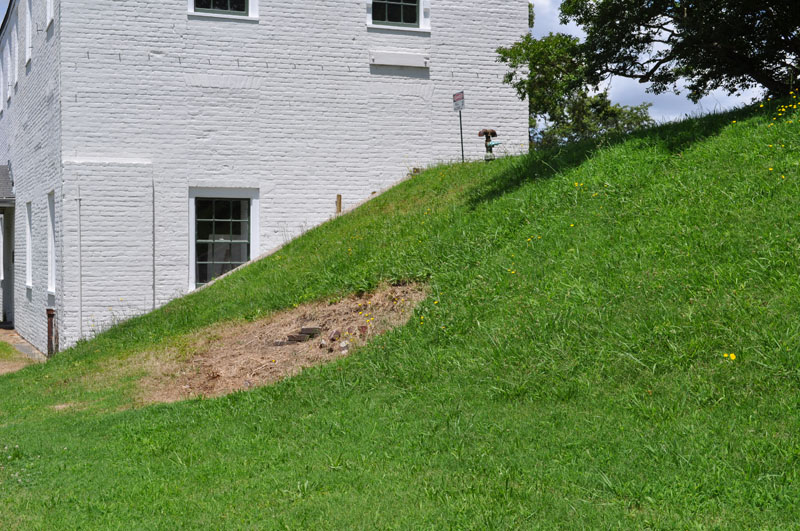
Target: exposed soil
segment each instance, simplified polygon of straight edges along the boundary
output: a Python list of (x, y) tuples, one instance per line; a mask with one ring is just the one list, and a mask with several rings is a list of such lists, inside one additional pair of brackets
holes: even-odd
[(0, 360), (0, 375), (3, 375), (13, 373), (23, 369), (34, 362), (25, 360)]
[[(350, 297), (334, 303), (322, 302), (306, 304), (255, 322), (222, 324), (203, 330), (190, 339), (188, 345), (172, 348), (165, 353), (150, 353), (139, 360), (147, 375), (141, 382), (141, 401), (145, 403), (170, 402), (198, 396), (213, 397), (269, 384), (298, 374), (305, 368), (333, 361), (347, 355), (376, 336), (407, 322), (417, 304), (426, 297), (426, 290), (421, 285), (386, 286), (373, 293)], [(300, 333), (303, 328), (319, 328), (319, 334), (307, 340), (295, 343), (286, 343), (290, 336)]]

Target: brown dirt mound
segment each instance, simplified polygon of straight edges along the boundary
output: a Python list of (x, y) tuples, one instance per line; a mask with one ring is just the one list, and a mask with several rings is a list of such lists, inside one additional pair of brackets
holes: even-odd
[[(305, 368), (329, 362), (345, 356), (374, 337), (407, 322), (417, 304), (427, 296), (424, 287), (417, 285), (384, 287), (373, 293), (349, 297), (334, 303), (322, 302), (306, 304), (252, 323), (229, 323), (211, 327), (193, 335), (185, 346), (168, 348), (167, 353), (150, 353), (140, 360), (147, 375), (141, 382), (141, 399), (144, 403), (171, 402), (198, 396), (213, 397), (273, 383), (299, 373)], [(290, 336), (299, 334), (303, 328), (319, 329), (317, 335), (300, 343), (288, 342)]]

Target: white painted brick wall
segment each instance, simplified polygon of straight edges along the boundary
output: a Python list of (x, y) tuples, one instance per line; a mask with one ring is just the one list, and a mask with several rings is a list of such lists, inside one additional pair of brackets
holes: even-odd
[[(56, 226), (61, 227), (60, 124), (59, 87), (59, 24), (47, 27), (44, 1), (33, 1), (31, 42), (32, 46), (30, 64), (25, 65), (25, 1), (12, 1), (10, 8), (18, 15), (18, 85), (11, 88), (11, 101), (2, 103), (4, 110), (0, 122), (0, 164), (11, 161), (16, 197), (15, 215), (14, 312), (15, 325), (20, 333), (40, 350), (47, 352), (47, 326), (46, 307), (57, 308), (57, 319), (62, 320), (64, 313), (61, 298), (47, 294), (48, 271), (47, 256), (48, 193), (55, 190), (56, 204)], [(32, 289), (27, 289), (25, 283), (25, 240), (26, 210), (25, 206), (29, 201), (32, 206)], [(8, 46), (11, 33), (7, 27), (0, 40), (1, 45)], [(57, 287), (61, 280), (60, 270), (56, 272)], [(58, 14), (59, 1), (55, 0), (55, 9)]]
[[(483, 142), (476, 133), (485, 126), (495, 128), (511, 153), (527, 147), (526, 105), (502, 82), (503, 66), (495, 62), (495, 48), (512, 43), (527, 31), (527, 1), (432, 0), (430, 34), (366, 28), (366, 1), (320, 0), (311, 3), (261, 0), (259, 22), (188, 17), (185, 0), (61, 0), (56, 24), (61, 40), (60, 58), (63, 185), (57, 210), (63, 233), (59, 302), (63, 316), (62, 347), (117, 319), (152, 308), (152, 185), (156, 190), (156, 304), (188, 291), (189, 249), (188, 189), (195, 186), (259, 188), (261, 249), (267, 250), (328, 219), (334, 212), (336, 194), (343, 194), (346, 209), (403, 178), (410, 168), (461, 158), (457, 114), (452, 109), (452, 93), (465, 89), (464, 133), (468, 158), (483, 158)], [(430, 57), (430, 69), (370, 65), (371, 51), (419, 53)], [(19, 314), (18, 325), (41, 348), (41, 329), (23, 324), (45, 313), (37, 298), (30, 306), (35, 315)], [(46, 220), (46, 188), (37, 176), (29, 191), (18, 192), (18, 205), (35, 190), (35, 209)], [(78, 188), (81, 201), (81, 261), (78, 255)], [(44, 112), (58, 117), (57, 97)], [(60, 143), (51, 137), (47, 150)]]

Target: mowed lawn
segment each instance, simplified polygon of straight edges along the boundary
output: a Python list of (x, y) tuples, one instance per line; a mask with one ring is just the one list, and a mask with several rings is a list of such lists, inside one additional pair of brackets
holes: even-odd
[[(523, 157), (434, 168), (295, 241), (279, 253), (149, 315), (136, 318), (39, 365), (0, 378), (0, 522), (3, 529), (28, 528), (213, 528), (653, 528), (712, 529), (793, 528), (800, 517), (800, 114), (767, 102), (740, 111), (670, 124), (601, 146), (579, 146)], [(345, 358), (276, 385), (215, 399), (142, 407), (136, 401), (139, 373), (110, 371), (138, 353), (183, 345), (188, 334), (219, 321), (259, 319), (306, 301), (333, 299), (381, 285), (413, 281), (427, 284), (431, 293), (408, 323)]]

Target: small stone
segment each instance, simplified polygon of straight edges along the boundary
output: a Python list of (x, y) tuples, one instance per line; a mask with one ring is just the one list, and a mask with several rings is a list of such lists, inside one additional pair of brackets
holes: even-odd
[(337, 329), (332, 331), (329, 336), (329, 340), (333, 342), (339, 340), (341, 336), (341, 331)]
[(328, 342), (323, 339), (324, 340), (321, 340), (319, 344), (319, 348), (323, 349), (327, 347), (328, 346)]
[(343, 351), (347, 350), (348, 349), (350, 344), (349, 341), (342, 341), (339, 345), (340, 349)]
[(288, 340), (290, 341), (299, 342), (304, 342), (309, 340), (310, 336), (306, 334), (293, 334), (288, 336)]
[(366, 335), (368, 331), (368, 327), (364, 325), (360, 325), (362, 326), (359, 326), (359, 333), (363, 336), (365, 336)]
[(311, 337), (315, 337), (321, 334), (322, 330), (318, 327), (303, 327), (300, 332), (300, 334), (303, 334), (308, 335)]

